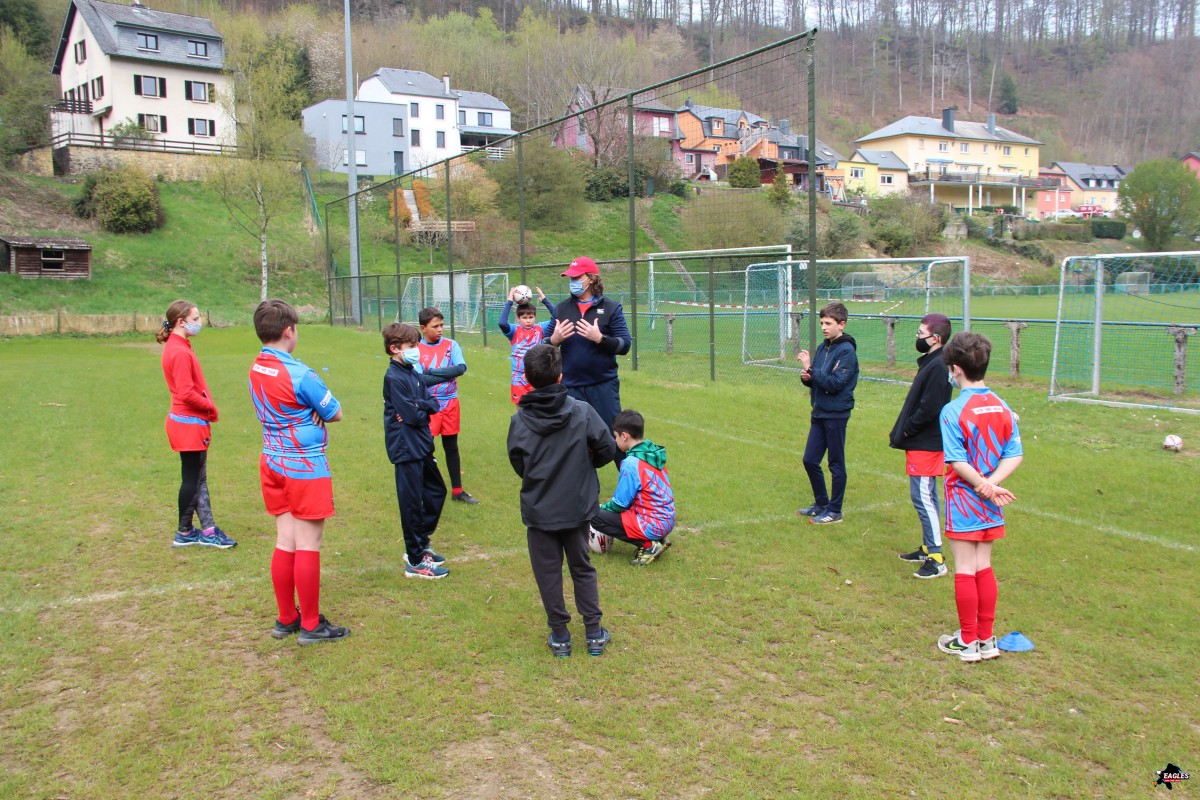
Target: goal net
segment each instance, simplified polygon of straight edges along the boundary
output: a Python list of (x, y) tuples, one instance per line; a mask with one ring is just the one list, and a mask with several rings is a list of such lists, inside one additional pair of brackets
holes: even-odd
[[(397, 320), (415, 324), (420, 310), (429, 307), (437, 307), (446, 317), (448, 331), (452, 313), (455, 332), (478, 332), (482, 324), (495, 324), (499, 309), (504, 305), (509, 289), (508, 273), (454, 273), (453, 284), (447, 274), (414, 276), (407, 279), (400, 299)], [(483, 311), (486, 305), (488, 313), (485, 323)]]
[(1049, 395), (1054, 400), (1073, 400), (1134, 407), (1167, 406), (1189, 411), (1200, 411), (1200, 367), (1188, 368), (1188, 349), (1200, 343), (1195, 337), (1200, 330), (1200, 250), (1164, 253), (1134, 253), (1067, 258), (1062, 262)]
[(712, 284), (713, 302), (727, 311), (741, 302), (745, 271), (750, 264), (767, 259), (790, 260), (793, 252), (790, 244), (749, 247), (650, 253), (648, 258), (647, 306), (651, 329), (655, 329), (661, 315), (693, 312), (709, 306), (710, 279)]

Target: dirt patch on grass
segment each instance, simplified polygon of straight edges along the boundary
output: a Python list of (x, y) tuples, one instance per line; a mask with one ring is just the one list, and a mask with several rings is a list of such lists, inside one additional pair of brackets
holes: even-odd
[(8, 221), (6, 227), (9, 232), (24, 233), (31, 231), (51, 230), (83, 233), (94, 232), (97, 226), (91, 221), (78, 218), (74, 215), (69, 198), (55, 189), (30, 182), (16, 174), (0, 174), (0, 217)]

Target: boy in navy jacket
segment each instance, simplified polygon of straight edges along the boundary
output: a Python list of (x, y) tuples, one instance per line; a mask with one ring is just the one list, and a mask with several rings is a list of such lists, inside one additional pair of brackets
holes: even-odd
[[(854, 395), (858, 374), (855, 339), (843, 332), (849, 315), (843, 303), (833, 302), (820, 310), (820, 323), (824, 339), (811, 357), (807, 350), (800, 351), (796, 359), (802, 363), (801, 381), (810, 389), (812, 410), (811, 421), (803, 462), (813, 490), (814, 501), (811, 506), (797, 511), (801, 515), (809, 517), (809, 522), (818, 525), (842, 522), (842, 506), (847, 480), (845, 464), (845, 442), (847, 425), (854, 405)], [(827, 451), (832, 491), (827, 493), (820, 463)]]
[(437, 526), (446, 498), (446, 488), (434, 456), (434, 446), (430, 426), (430, 416), (438, 411), (438, 402), (431, 397), (421, 377), (414, 368), (420, 361), (420, 333), (414, 326), (394, 322), (382, 331), (385, 348), (391, 359), (383, 383), (383, 414), (385, 441), (389, 459), (394, 465), (396, 490), (406, 550), (406, 577), (437, 579), (449, 575), (449, 570), (443, 566), (445, 559), (431, 548), (430, 538)]

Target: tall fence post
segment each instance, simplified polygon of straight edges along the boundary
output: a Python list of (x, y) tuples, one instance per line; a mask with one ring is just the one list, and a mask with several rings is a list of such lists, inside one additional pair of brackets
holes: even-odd
[(452, 235), (451, 185), (450, 164), (446, 162), (443, 166), (445, 173), (446, 238), (447, 271), (449, 279), (449, 296), (450, 300), (449, 317), (450, 338), (456, 338), (455, 291), (455, 279), (453, 266)]
[(673, 350), (673, 339), (674, 335), (673, 324), (675, 320), (675, 315), (671, 314), (666, 314), (662, 316), (666, 323), (666, 336), (665, 353), (668, 355), (672, 354)]
[(885, 317), (886, 333), (886, 344), (887, 366), (894, 369), (896, 361), (895, 336), (895, 328), (897, 319), (893, 317)]
[[(629, 238), (629, 262), (632, 349), (631, 356), (631, 365), (633, 370), (637, 372), (639, 349), (637, 302), (637, 274), (636, 209), (637, 189), (635, 185), (636, 175), (636, 164), (634, 114), (634, 94), (632, 91), (627, 98), (626, 105), (628, 146), (627, 150), (628, 166)], [(715, 360), (712, 369), (715, 381)], [(710, 296), (712, 283), (710, 276)]]
[(1009, 329), (1011, 334), (1010, 343), (1010, 357), (1009, 370), (1010, 376), (1015, 377), (1019, 376), (1020, 364), (1020, 330), (1027, 327), (1027, 323), (1017, 320), (1009, 319), (1004, 324)]
[(792, 325), (792, 329), (794, 333), (792, 337), (793, 351), (793, 357), (797, 356), (800, 351), (805, 348), (801, 340), (801, 325), (806, 315), (806, 312), (791, 312)]
[(715, 382), (716, 378), (715, 366), (716, 348), (715, 315), (715, 277), (711, 255), (707, 260), (709, 305), (710, 370), (710, 380)]
[(1197, 333), (1198, 329), (1194, 327), (1170, 326), (1166, 331), (1173, 336), (1175, 342), (1174, 353), (1174, 392), (1178, 395), (1184, 394), (1186, 390), (1186, 361), (1188, 337)]

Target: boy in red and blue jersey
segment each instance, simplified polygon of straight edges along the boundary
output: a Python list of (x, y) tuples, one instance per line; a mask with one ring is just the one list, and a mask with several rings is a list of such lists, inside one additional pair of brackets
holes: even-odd
[(461, 349), (456, 342), (443, 336), (444, 316), (438, 308), (428, 307), (419, 312), (418, 320), (422, 337), (418, 345), (420, 353), (419, 371), (433, 399), (438, 402), (439, 411), (430, 417), (430, 431), (434, 438), (441, 437), (452, 489), (452, 500), (476, 505), (479, 501), (463, 490), (458, 440), (461, 424), (461, 414), (458, 396), (457, 378), (468, 370)]
[(620, 463), (618, 483), (612, 499), (602, 506), (590, 524), (596, 533), (608, 535), (635, 545), (639, 551), (631, 563), (636, 566), (648, 565), (671, 545), (668, 537), (675, 524), (676, 516), (675, 499), (666, 468), (666, 449), (644, 438), (644, 417), (630, 408), (617, 413), (612, 428), (617, 447), (628, 456)]
[(297, 342), (298, 313), (283, 300), (266, 300), (257, 307), (254, 317), (255, 331), (264, 345), (249, 372), (249, 391), (263, 430), (263, 452), (260, 458), (260, 479), (266, 511), (276, 518), (277, 541), (270, 568), (279, 614), (271, 635), (280, 640), (297, 631), (299, 645), (338, 640), (350, 635), (350, 629), (329, 624), (319, 610), (320, 580), (320, 549), (325, 519), (334, 515), (331, 473), (325, 450), (329, 438), (325, 425), (342, 419), (341, 405), (313, 370), (292, 356)]
[(973, 332), (959, 332), (943, 349), (950, 382), (961, 389), (959, 396), (943, 408), (940, 418), (944, 457), (947, 466), (945, 482), (946, 510), (945, 536), (950, 542), (955, 564), (955, 598), (960, 624), (960, 631), (939, 637), (938, 648), (969, 663), (1000, 655), (993, 633), (998, 587), (991, 565), (992, 543), (1005, 535), (1002, 507), (1016, 499), (1012, 492), (1000, 485), (1022, 463), (1023, 451), (1016, 416), (1008, 406), (986, 386), (984, 379), (990, 359), (991, 344), (987, 338)]
[(514, 328), (509, 323), (509, 314), (514, 302), (515, 287), (510, 292), (499, 319), (498, 327), (512, 345), (510, 360), (512, 369), (511, 376), (511, 399), (514, 404), (519, 402), (520, 397), (533, 390), (524, 373), (524, 357), (530, 348), (549, 338), (553, 331), (556, 322), (555, 307), (547, 299), (540, 287), (536, 287), (540, 302), (549, 310), (550, 320), (540, 325), (536, 325), (536, 306), (527, 302), (522, 302), (517, 305), (516, 312), (518, 326)]

